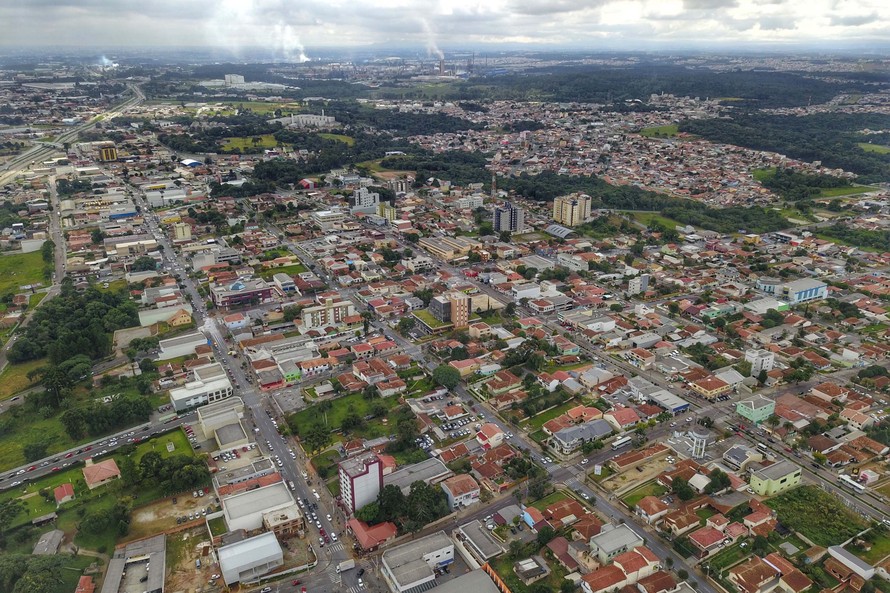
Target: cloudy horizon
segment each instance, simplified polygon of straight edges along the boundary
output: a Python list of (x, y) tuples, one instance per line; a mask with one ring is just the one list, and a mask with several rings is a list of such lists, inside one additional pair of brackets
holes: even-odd
[(252, 48), (261, 48), (281, 58), (297, 61), (311, 58), (313, 48), (390, 46), (413, 47), (435, 57), (443, 47), (496, 46), (535, 48), (614, 49), (665, 49), (689, 47), (752, 50), (762, 47), (840, 47), (844, 46), (885, 47), (890, 39), (890, 4), (884, 0), (325, 0), (195, 0), (189, 3), (160, 0), (138, 3), (121, 0), (33, 0), (0, 7), (0, 21), (5, 24), (0, 47), (70, 46), (75, 47), (209, 47), (227, 50), (236, 56)]

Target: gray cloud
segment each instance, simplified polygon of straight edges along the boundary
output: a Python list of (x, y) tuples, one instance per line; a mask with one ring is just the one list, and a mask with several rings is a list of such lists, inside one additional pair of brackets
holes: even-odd
[(239, 54), (247, 47), (261, 46), (281, 56), (298, 54), (302, 46), (311, 57), (313, 47), (381, 44), (416, 45), (419, 51), (432, 51), (433, 47), (507, 43), (586, 47), (607, 39), (612, 46), (723, 44), (737, 42), (748, 45), (773, 42), (776, 33), (786, 42), (817, 43), (867, 39), (885, 44), (890, 21), (885, 0), (683, 0), (681, 4), (655, 0), (189, 0), (154, 0), (141, 2), (114, 0), (28, 0), (0, 3), (0, 46), (76, 45), (87, 46), (220, 46)]
[(863, 15), (832, 15), (830, 21), (831, 25), (835, 26), (852, 27), (857, 27), (879, 21), (880, 19), (877, 13), (873, 12), (874, 13)]
[(728, 8), (732, 8), (738, 6), (738, 0), (684, 0), (683, 3), (684, 8), (688, 10), (710, 10)]

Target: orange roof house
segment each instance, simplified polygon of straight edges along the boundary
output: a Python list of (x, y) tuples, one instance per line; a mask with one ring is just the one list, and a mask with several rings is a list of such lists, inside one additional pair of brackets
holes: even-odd
[(91, 458), (87, 460), (87, 465), (82, 469), (85, 481), (89, 489), (94, 489), (120, 477), (120, 471), (113, 457), (98, 463), (93, 463)]

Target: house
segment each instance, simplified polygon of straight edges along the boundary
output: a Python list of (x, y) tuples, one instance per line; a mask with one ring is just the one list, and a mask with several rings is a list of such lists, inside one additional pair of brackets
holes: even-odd
[(750, 486), (758, 495), (765, 496), (772, 496), (782, 492), (795, 486), (801, 482), (801, 467), (793, 462), (784, 459), (778, 462), (754, 471), (751, 475), (750, 482)]
[(617, 431), (620, 432), (636, 425), (640, 420), (638, 414), (631, 408), (618, 408), (604, 414), (603, 418), (607, 422)]
[(644, 546), (640, 546), (616, 556), (613, 560), (613, 565), (621, 568), (625, 575), (628, 583), (634, 583), (641, 579), (649, 576), (661, 568), (658, 557), (650, 550)]
[(496, 447), (503, 442), (505, 435), (503, 431), (496, 425), (492, 423), (484, 423), (477, 433), (476, 438), (480, 445), (486, 448), (491, 448)]
[(86, 484), (90, 490), (94, 489), (103, 485), (120, 477), (120, 471), (114, 459), (110, 458), (94, 464), (91, 457), (86, 462), (87, 465), (82, 470)]
[(398, 532), (398, 528), (394, 523), (388, 522), (379, 523), (371, 526), (353, 517), (347, 521), (347, 529), (354, 535), (357, 542), (362, 549), (366, 552), (375, 550), (381, 545), (394, 539)]
[(676, 581), (671, 574), (663, 570), (659, 570), (652, 574), (639, 580), (636, 584), (637, 589), (642, 593), (667, 593), (676, 590), (677, 586)]
[(480, 493), (480, 486), (472, 476), (468, 474), (458, 474), (441, 482), (440, 485), (446, 495), (450, 508), (454, 510), (472, 505), (479, 501)]
[(71, 483), (64, 483), (54, 489), (54, 496), (57, 507), (75, 498), (75, 494)]
[(668, 505), (655, 496), (649, 495), (640, 500), (635, 507), (635, 512), (649, 524), (656, 523), (659, 519), (667, 514), (669, 510)]
[(590, 539), (591, 554), (597, 556), (601, 564), (605, 564), (618, 555), (643, 545), (645, 540), (625, 524), (613, 525), (603, 525), (601, 532)]
[(727, 577), (730, 583), (734, 584), (741, 593), (759, 593), (774, 588), (777, 584), (781, 575), (780, 571), (766, 563), (763, 559), (755, 555), (730, 569)]
[(74, 593), (94, 593), (96, 585), (95, 584), (92, 577), (87, 575), (85, 575), (80, 577), (76, 588)]
[(570, 525), (576, 522), (587, 513), (578, 501), (573, 499), (564, 499), (554, 503), (545, 508), (543, 514), (545, 519), (555, 528)]
[(569, 455), (580, 448), (584, 443), (593, 441), (604, 438), (612, 433), (612, 427), (606, 420), (598, 419), (578, 425), (572, 425), (558, 430), (552, 434), (550, 444), (557, 449), (564, 455)]
[(616, 590), (627, 584), (626, 576), (619, 567), (613, 565), (609, 565), (598, 569), (583, 576), (581, 585), (583, 593), (597, 593)]

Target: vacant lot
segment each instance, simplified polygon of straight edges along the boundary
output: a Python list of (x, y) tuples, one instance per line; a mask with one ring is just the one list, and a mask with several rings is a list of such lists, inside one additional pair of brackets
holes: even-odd
[(625, 495), (622, 499), (627, 505), (631, 509), (635, 507), (639, 501), (648, 496), (660, 496), (666, 493), (667, 489), (665, 487), (653, 480), (644, 484)]
[(350, 136), (340, 134), (324, 133), (319, 133), (318, 136), (326, 139), (339, 141), (351, 146), (355, 144), (355, 139)]
[(260, 272), (260, 276), (266, 280), (270, 280), (275, 274), (281, 273), (292, 276), (306, 272), (307, 268), (301, 264), (295, 264), (293, 265), (264, 269)]
[[(188, 530), (168, 536), (166, 544), (166, 561), (168, 576), (165, 584), (169, 591), (197, 591), (203, 588), (213, 574), (218, 574), (210, 556), (210, 544), (208, 531), (202, 527)], [(196, 568), (196, 560), (201, 560), (201, 569)]]
[(666, 125), (664, 126), (656, 126), (642, 129), (640, 134), (646, 137), (670, 137), (675, 136), (678, 132), (678, 125)]
[(779, 521), (785, 525), (798, 531), (819, 546), (830, 546), (845, 541), (863, 529), (865, 525), (859, 516), (847, 509), (838, 499), (815, 486), (801, 486), (771, 499), (765, 503), (777, 511)]
[(869, 143), (858, 143), (858, 145), (863, 151), (867, 152), (871, 152), (881, 154), (885, 154), (890, 153), (890, 147), (881, 145), (877, 145)]
[[(370, 401), (365, 399), (360, 392), (333, 400), (329, 400), (315, 404), (299, 412), (292, 417), (299, 431), (307, 430), (317, 423), (332, 430), (339, 430), (345, 418), (353, 412), (363, 418), (370, 414), (375, 406), (380, 405), (386, 408), (388, 415), (398, 404), (396, 397), (382, 398), (376, 398)], [(360, 436), (366, 438), (374, 438), (390, 434), (396, 428), (385, 415), (365, 421), (362, 427), (354, 428), (349, 432), (354, 436)]]
[(8, 364), (0, 375), (0, 400), (7, 399), (17, 393), (32, 386), (32, 382), (28, 379), (27, 375), (31, 371), (47, 364), (46, 359), (39, 359), (17, 364)]
[(0, 296), (19, 292), (19, 287), (25, 285), (43, 283), (44, 279), (44, 263), (40, 251), (22, 254), (18, 253), (0, 256)]
[[(243, 151), (247, 150), (271, 148), (278, 146), (278, 140), (270, 134), (246, 137), (232, 137), (226, 138), (222, 148), (226, 150), (231, 150), (237, 148)], [(258, 141), (254, 142), (255, 137)]]

